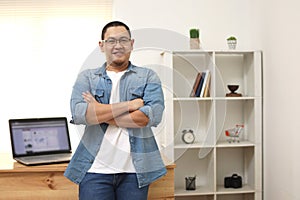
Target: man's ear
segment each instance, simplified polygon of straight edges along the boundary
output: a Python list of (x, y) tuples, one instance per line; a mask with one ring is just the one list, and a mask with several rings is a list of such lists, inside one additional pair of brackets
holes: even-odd
[(131, 50), (133, 50), (134, 40), (135, 39), (131, 39)]
[(99, 46), (101, 50), (101, 52), (105, 52), (104, 51), (103, 43), (104, 45), (103, 41), (99, 41)]

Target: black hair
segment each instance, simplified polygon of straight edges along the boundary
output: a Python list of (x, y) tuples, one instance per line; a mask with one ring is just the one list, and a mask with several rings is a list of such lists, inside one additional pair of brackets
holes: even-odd
[(130, 37), (131, 37), (131, 33), (129, 28), (125, 23), (118, 21), (113, 21), (111, 22), (110, 22), (103, 27), (101, 35), (101, 39), (104, 40), (104, 36), (108, 28), (113, 27), (121, 26), (125, 27), (125, 28), (128, 32)]

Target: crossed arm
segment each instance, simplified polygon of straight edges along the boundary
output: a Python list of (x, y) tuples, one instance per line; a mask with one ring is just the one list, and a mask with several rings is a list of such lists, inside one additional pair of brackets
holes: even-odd
[(88, 103), (88, 107), (86, 113), (86, 119), (89, 124), (93, 124), (106, 123), (126, 128), (138, 128), (143, 127), (147, 125), (149, 120), (147, 116), (142, 112), (138, 110), (140, 107), (144, 106), (144, 100), (139, 98), (129, 101), (111, 104), (104, 104), (97, 102), (93, 96), (88, 92), (83, 92), (82, 95), (83, 99)]

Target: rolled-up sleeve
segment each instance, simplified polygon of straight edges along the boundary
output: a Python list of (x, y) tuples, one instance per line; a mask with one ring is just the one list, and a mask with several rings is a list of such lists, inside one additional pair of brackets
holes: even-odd
[(90, 89), (89, 80), (87, 75), (88, 71), (84, 71), (79, 74), (75, 83), (73, 87), (70, 103), (71, 109), (72, 118), (72, 122), (75, 124), (82, 124), (86, 125), (87, 124), (85, 116), (87, 108), (87, 103), (83, 100), (82, 93), (83, 92), (90, 91)]
[(144, 106), (139, 109), (141, 111), (149, 118), (149, 123), (148, 121), (147, 127), (151, 127), (153, 126), (155, 127), (161, 122), (164, 109), (165, 108), (164, 103), (164, 97), (161, 82), (158, 76), (154, 71), (150, 70), (149, 71), (148, 78), (146, 86), (144, 90), (144, 94), (143, 98), (144, 102)]

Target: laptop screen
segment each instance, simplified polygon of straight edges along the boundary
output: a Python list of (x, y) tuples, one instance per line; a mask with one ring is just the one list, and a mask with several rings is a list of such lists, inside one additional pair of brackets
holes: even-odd
[(10, 119), (9, 122), (11, 140), (12, 146), (13, 156), (22, 156), (40, 154), (56, 153), (65, 152), (71, 152), (71, 148), (69, 135), (67, 123), (67, 119), (64, 117), (57, 118), (45, 118), (23, 119)]

